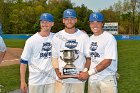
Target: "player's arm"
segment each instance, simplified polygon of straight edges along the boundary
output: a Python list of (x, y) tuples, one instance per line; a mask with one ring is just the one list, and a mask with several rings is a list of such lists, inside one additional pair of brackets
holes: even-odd
[(88, 72), (88, 75), (93, 75), (101, 71), (102, 71), (108, 67), (111, 63), (112, 59), (105, 59), (97, 65), (94, 69), (90, 69)]
[(83, 72), (85, 72), (89, 70), (91, 62), (91, 58), (89, 56), (88, 58), (87, 56), (86, 61)]
[(59, 70), (58, 58), (52, 58), (52, 62), (53, 68), (54, 68), (57, 75), (59, 79), (63, 79), (61, 77), (61, 72)]
[(59, 51), (60, 44), (58, 40), (59, 40), (59, 36), (61, 36), (59, 34), (55, 34), (52, 41), (52, 64), (55, 71), (59, 79), (63, 79), (61, 77), (61, 73), (59, 69), (59, 64), (58, 60), (59, 56), (59, 53), (60, 49)]
[(6, 53), (6, 51), (2, 52), (0, 52), (0, 63), (1, 63)]
[(21, 83), (20, 87), (23, 93), (26, 93), (27, 91), (27, 86), (25, 78), (26, 74), (26, 70), (28, 62), (29, 61), (22, 60), (21, 58), (20, 65), (20, 79)]
[(100, 63), (95, 67), (96, 68), (90, 69), (87, 71), (80, 73), (81, 77), (78, 79), (83, 80), (84, 80), (88, 79), (90, 75), (93, 75), (105, 69), (110, 65), (112, 60), (110, 59), (105, 59)]
[(27, 40), (24, 47), (21, 57), (20, 64), (20, 80), (21, 86), (20, 87), (23, 93), (26, 93), (27, 92), (27, 88), (26, 77), (26, 72), (27, 66), (29, 62), (27, 61), (31, 58), (32, 50), (32, 45), (31, 47), (32, 44), (28, 41), (30, 40)]

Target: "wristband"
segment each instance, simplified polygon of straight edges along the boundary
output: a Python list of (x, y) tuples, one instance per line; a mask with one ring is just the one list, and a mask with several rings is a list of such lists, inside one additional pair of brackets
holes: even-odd
[(98, 72), (96, 68), (89, 70), (88, 73), (89, 75), (93, 75), (97, 73)]
[(88, 68), (84, 68), (83, 72), (87, 72), (88, 70)]

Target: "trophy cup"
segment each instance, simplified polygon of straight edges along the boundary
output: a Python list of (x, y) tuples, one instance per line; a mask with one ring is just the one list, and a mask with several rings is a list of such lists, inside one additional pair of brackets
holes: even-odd
[(61, 51), (63, 52), (63, 59), (60, 55), (61, 60), (63, 60), (66, 64), (63, 69), (63, 73), (62, 77), (65, 78), (76, 78), (77, 76), (76, 75), (78, 74), (75, 66), (73, 63), (76, 59), (78, 59), (79, 56), (77, 54), (77, 58), (76, 56), (77, 50), (65, 50)]

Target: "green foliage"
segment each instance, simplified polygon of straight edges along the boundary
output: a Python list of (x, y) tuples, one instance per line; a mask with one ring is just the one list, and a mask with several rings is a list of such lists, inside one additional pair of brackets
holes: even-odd
[(32, 33), (34, 33), (38, 32), (40, 28), (40, 26), (39, 22), (40, 24), (39, 20), (34, 24)]
[[(140, 14), (139, 8), (140, 10), (139, 6), (140, 8), (140, 2), (134, 3), (135, 0), (124, 0), (124, 2), (123, 2), (120, 0), (118, 2), (114, 4), (111, 8), (116, 15), (117, 19), (116, 21), (119, 22), (119, 34), (140, 34), (140, 23), (139, 19), (140, 15), (139, 12)], [(105, 14), (105, 16), (108, 16), (108, 14)], [(133, 29), (133, 27), (134, 28), (134, 32)], [(112, 17), (111, 18), (114, 20)], [(108, 20), (107, 18), (106, 20)], [(134, 24), (134, 27), (133, 26)]]
[(77, 17), (78, 15), (77, 19), (81, 19), (79, 20), (78, 21), (76, 25), (77, 25), (77, 28), (84, 30), (89, 34), (91, 33), (89, 26), (89, 23), (88, 22), (90, 13), (92, 13), (92, 11), (88, 10), (89, 9), (85, 6), (83, 5), (80, 7), (78, 6), (74, 8), (77, 13)]
[[(51, 1), (47, 4), (46, 5), (46, 0), (32, 0), (24, 2), (23, 0), (7, 0), (7, 2), (0, 2), (1, 9), (0, 14), (4, 14), (2, 15), (0, 15), (0, 20), (2, 20), (3, 28), (4, 33), (11, 34), (32, 34), (40, 30), (39, 26), (39, 19), (40, 15), (44, 12), (48, 12), (53, 14), (55, 19), (55, 24), (53, 28), (52, 27), (52, 32), (57, 32), (62, 29), (64, 28), (64, 26), (62, 22), (63, 15), (63, 11), (68, 8), (75, 8), (78, 13), (78, 21), (77, 26), (81, 29), (88, 30), (89, 32), (89, 28), (87, 22), (89, 13), (92, 12), (88, 9), (83, 4), (82, 7), (73, 7), (73, 4), (69, 1), (71, 0), (65, 0), (60, 2), (56, 0), (49, 0)], [(80, 13), (83, 15), (79, 15)], [(81, 12), (78, 12), (79, 11)]]
[[(32, 34), (40, 30), (38, 22), (39, 20), (40, 15), (44, 12), (48, 12), (53, 14), (55, 19), (55, 24), (52, 29), (53, 32), (57, 32), (62, 29), (64, 28), (64, 26), (62, 22), (63, 12), (65, 9), (69, 8), (73, 8), (76, 10), (78, 17), (78, 21), (76, 25), (76, 27), (77, 27), (86, 31), (87, 31), (88, 34), (91, 34), (90, 27), (89, 29), (88, 19), (89, 15), (92, 11), (88, 9), (85, 5), (79, 6), (74, 6), (74, 3), (70, 3), (72, 2), (69, 0), (61, 0), (63, 1), (55, 0), (49, 0), (48, 5), (45, 0), (5, 0), (0, 0), (0, 21), (3, 25), (3, 32), (7, 34)], [(120, 0), (119, 1), (112, 6), (111, 6), (107, 9), (101, 10), (101, 11), (105, 16), (105, 22), (118, 22), (119, 24), (119, 34), (135, 34), (140, 34), (140, 12), (139, 10), (140, 6), (140, 2), (138, 2), (135, 6), (131, 6), (134, 5), (129, 1), (134, 1), (132, 0), (124, 0), (124, 2), (123, 2)], [(133, 30), (132, 24), (133, 26), (133, 18), (134, 20), (134, 27), (135, 25), (134, 31), (135, 29), (134, 33), (133, 33), (132, 28)], [(134, 8), (135, 13), (134, 17), (133, 15), (133, 10)]]

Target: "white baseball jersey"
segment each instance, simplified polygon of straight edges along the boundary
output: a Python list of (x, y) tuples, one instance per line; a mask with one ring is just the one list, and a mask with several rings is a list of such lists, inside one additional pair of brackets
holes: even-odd
[(92, 69), (96, 67), (102, 60), (107, 59), (112, 59), (111, 65), (102, 71), (97, 73), (97, 74), (90, 76), (89, 80), (93, 81), (96, 80), (101, 80), (106, 77), (106, 76), (115, 74), (117, 70), (117, 60), (118, 62), (117, 55), (117, 44), (116, 40), (113, 35), (112, 35), (109, 33), (105, 31), (101, 34), (102, 35), (96, 36), (92, 35), (90, 38), (90, 50), (91, 60), (91, 64), (90, 69)]
[(54, 83), (56, 78), (56, 75), (54, 70), (52, 66), (51, 58), (52, 52), (51, 53), (52, 43), (53, 33), (50, 33), (50, 35), (46, 37), (42, 37), (39, 33), (36, 33), (27, 40), (22, 54), (21, 57), (22, 60), (28, 61), (29, 69), (29, 84), (34, 85), (41, 85), (45, 84)]
[(2, 52), (6, 51), (6, 46), (1, 36), (0, 37), (0, 52)]
[[(62, 60), (60, 59), (60, 55), (63, 59), (63, 52), (60, 51), (65, 50), (76, 50), (78, 51), (77, 56), (79, 56), (79, 58), (75, 60), (73, 64), (75, 65), (78, 72), (83, 70), (84, 68), (85, 63), (86, 61), (86, 57), (87, 57), (91, 56), (89, 54), (89, 39), (88, 35), (81, 31), (77, 29), (77, 31), (73, 34), (66, 33), (65, 30), (62, 30), (55, 34), (53, 38), (52, 49), (52, 57), (54, 58), (58, 58), (59, 65), (59, 69), (62, 73), (63, 71), (63, 67), (67, 64)], [(77, 79), (69, 78), (68, 79), (64, 79), (63, 78), (64, 82), (69, 83), (77, 83), (82, 82)]]

